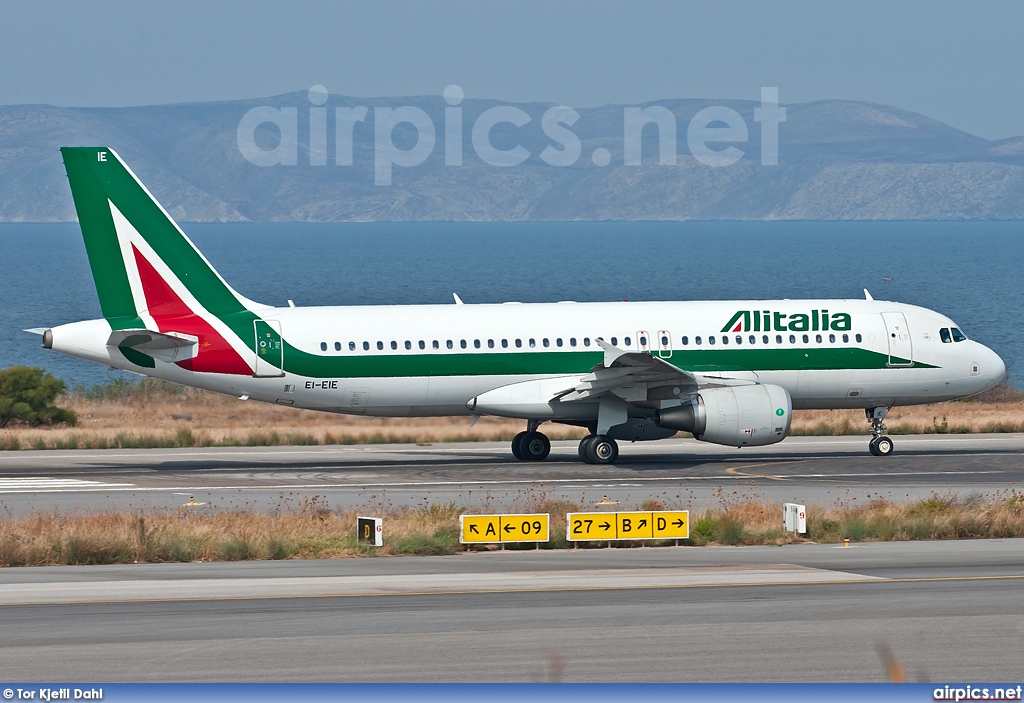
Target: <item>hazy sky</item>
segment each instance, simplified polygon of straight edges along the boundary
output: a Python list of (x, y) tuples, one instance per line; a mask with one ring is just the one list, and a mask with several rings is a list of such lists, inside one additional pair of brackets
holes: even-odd
[(6, 2), (0, 27), (0, 104), (37, 103), (80, 106), (113, 106), (262, 97), (324, 84), (331, 92), (359, 96), (438, 94), (450, 83), (462, 85), (468, 97), (550, 101), (576, 107), (682, 97), (758, 99), (760, 86), (779, 86), (781, 103), (833, 98), (873, 101), (914, 110), (987, 138), (1024, 135), (1024, 40), (1024, 3), (1018, 0), (965, 2), (825, 1), (578, 2), (291, 2), (278, 4), (176, 0), (172, 2)]

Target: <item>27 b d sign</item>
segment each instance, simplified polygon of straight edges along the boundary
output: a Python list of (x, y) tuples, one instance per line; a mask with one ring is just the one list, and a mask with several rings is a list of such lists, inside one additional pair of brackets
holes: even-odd
[(570, 513), (566, 515), (568, 541), (607, 540), (680, 539), (689, 537), (688, 522), (688, 511), (643, 511), (641, 512), (593, 513)]

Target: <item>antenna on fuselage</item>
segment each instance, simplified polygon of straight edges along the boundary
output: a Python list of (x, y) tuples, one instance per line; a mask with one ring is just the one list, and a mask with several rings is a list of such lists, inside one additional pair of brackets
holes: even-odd
[(869, 301), (873, 301), (874, 299), (866, 288), (864, 289), (865, 299)]
[(460, 297), (459, 298), (458, 294), (453, 292), (453, 294), (454, 300), (456, 305), (462, 305), (464, 304)]

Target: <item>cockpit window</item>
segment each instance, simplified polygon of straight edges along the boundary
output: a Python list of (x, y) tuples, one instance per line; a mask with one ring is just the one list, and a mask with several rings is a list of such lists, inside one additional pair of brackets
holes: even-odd
[(949, 329), (947, 328), (941, 328), (939, 331), (940, 338), (943, 343), (951, 343), (952, 341)]
[(954, 327), (950, 329), (951, 331), (954, 342), (959, 342), (966, 341), (966, 337), (958, 328)]

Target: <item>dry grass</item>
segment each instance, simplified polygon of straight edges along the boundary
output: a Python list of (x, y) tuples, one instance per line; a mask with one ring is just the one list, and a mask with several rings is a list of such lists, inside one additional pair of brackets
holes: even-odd
[[(415, 554), (449, 554), (465, 549), (458, 542), (458, 517), (465, 512), (550, 512), (552, 540), (542, 546), (548, 549), (565, 548), (565, 512), (581, 510), (577, 503), (549, 500), (542, 491), (525, 492), (513, 506), (502, 508), (488, 504), (465, 508), (453, 503), (399, 509), (383, 505), (355, 510), (334, 511), (316, 496), (296, 501), (283, 498), (275, 510), (267, 512), (203, 507), (166, 510), (61, 514), (56, 511), (0, 520), (0, 566), (249, 560)], [(887, 541), (1023, 537), (1024, 533), (1024, 496), (1015, 492), (987, 496), (934, 495), (923, 501), (901, 504), (878, 500), (861, 506), (808, 507), (808, 537), (816, 542), (837, 543), (846, 538), (856, 541)], [(691, 539), (682, 543), (694, 545), (729, 545), (780, 544), (806, 540), (782, 533), (780, 507), (759, 502), (722, 502), (720, 507), (691, 516)], [(355, 537), (356, 515), (370, 513), (384, 518), (384, 548), (357, 545)], [(660, 509), (665, 506), (652, 499), (641, 504), (641, 509)], [(604, 542), (578, 543), (579, 547), (604, 547)], [(642, 542), (616, 543), (619, 548), (639, 546)], [(535, 548), (531, 542), (518, 548)]]
[[(951, 434), (1024, 432), (1024, 401), (983, 403), (963, 401), (952, 401), (929, 405), (898, 407), (892, 409), (886, 417), (887, 433), (892, 435), (909, 434)], [(791, 434), (796, 435), (833, 435), (867, 434), (870, 426), (862, 410), (795, 411)]]
[[(15, 427), (0, 431), (0, 449), (144, 448), (148, 447), (315, 445), (320, 444), (432, 443), (472, 441), (507, 441), (524, 428), (522, 421), (483, 417), (472, 427), (468, 417), (419, 418), (378, 418), (341, 415), (282, 407), (147, 380), (137, 384), (114, 384), (93, 389), (85, 394), (62, 396), (57, 403), (76, 412), (79, 426), (40, 428)], [(1008, 386), (999, 386), (976, 400), (948, 402), (931, 405), (893, 408), (886, 420), (889, 434), (1001, 432), (1024, 432), (1024, 395)], [(826, 435), (867, 434), (869, 426), (862, 411), (795, 411), (793, 425), (793, 435)], [(548, 423), (543, 430), (551, 439), (579, 439), (586, 433), (580, 428)]]

